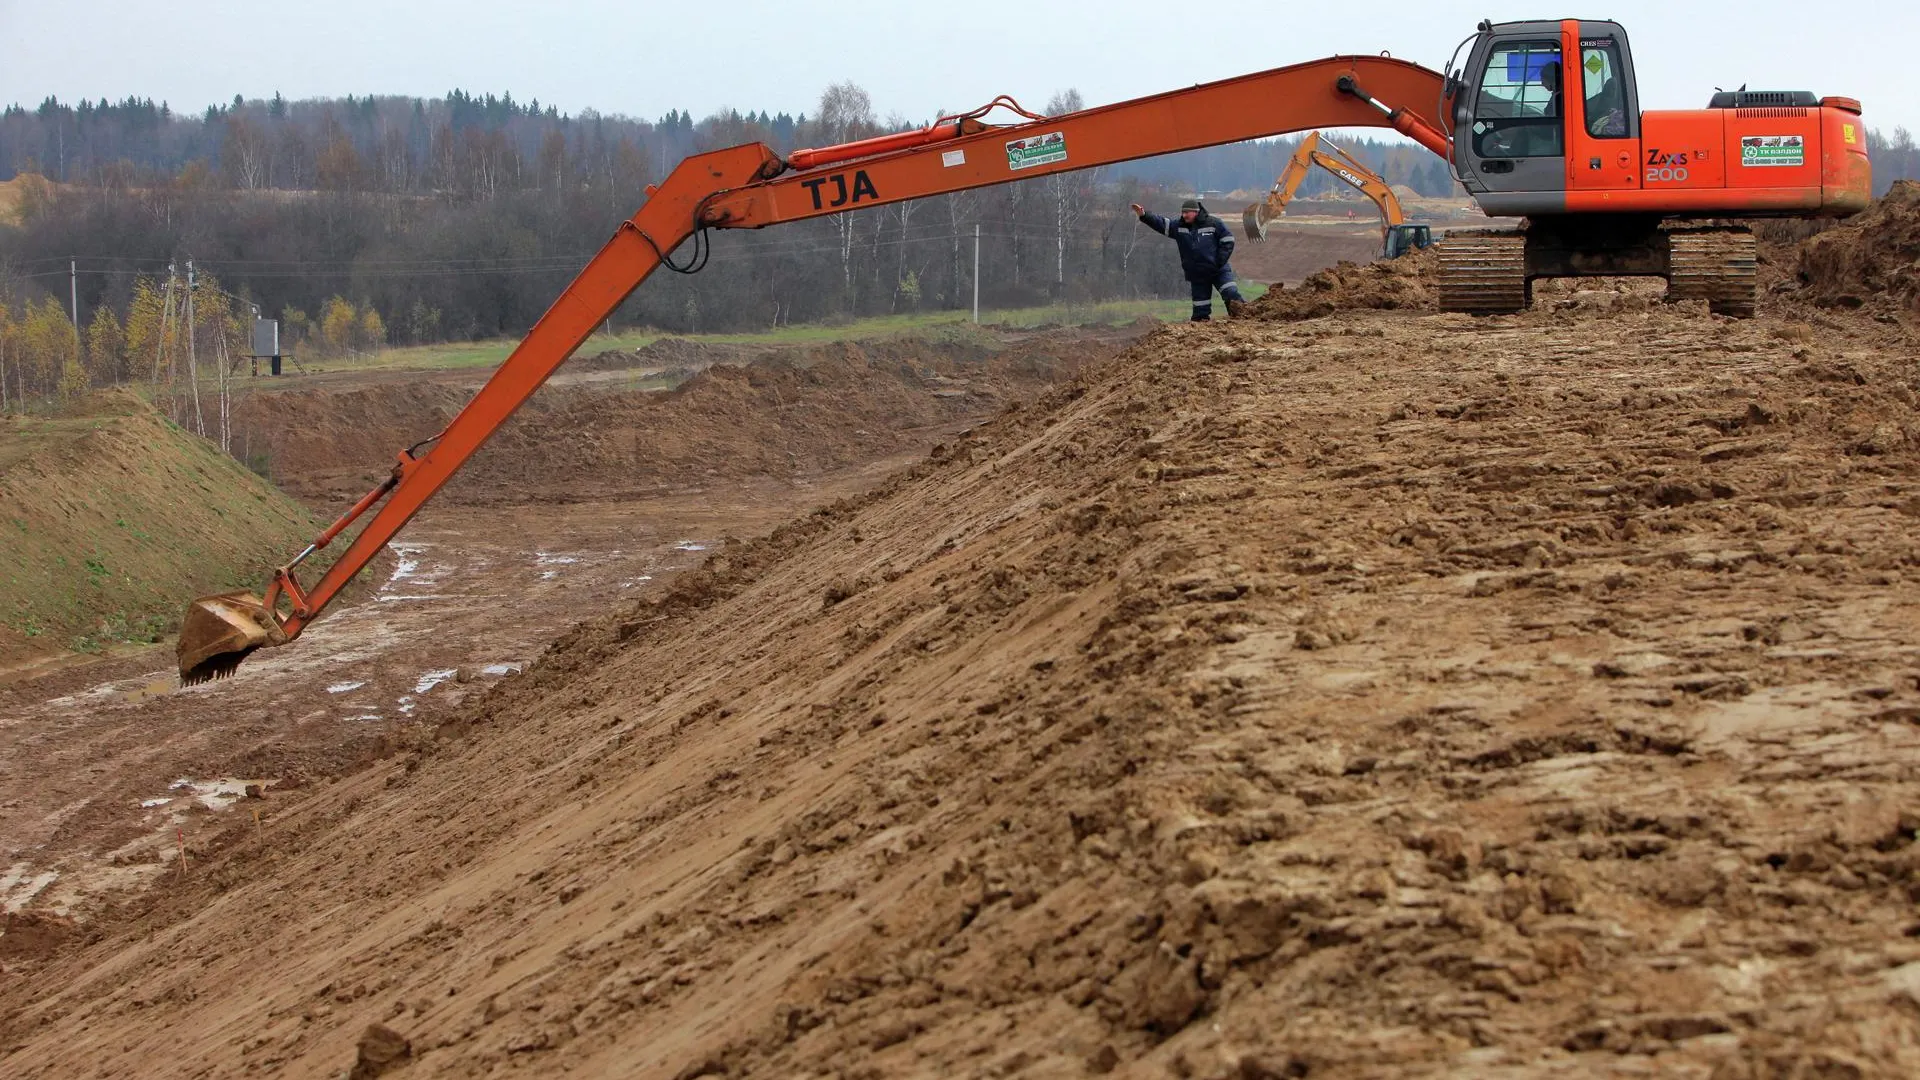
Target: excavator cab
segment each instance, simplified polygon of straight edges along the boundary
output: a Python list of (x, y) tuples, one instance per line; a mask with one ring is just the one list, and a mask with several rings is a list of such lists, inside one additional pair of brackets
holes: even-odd
[(1430, 226), (1423, 224), (1401, 224), (1390, 226), (1386, 232), (1384, 256), (1389, 259), (1397, 258), (1415, 250), (1427, 248), (1433, 243)]
[(1624, 28), (1605, 21), (1540, 22), (1483, 23), (1465, 68), (1454, 74), (1454, 165), (1463, 182), (1490, 217), (1567, 214), (1569, 190), (1609, 190), (1637, 187), (1641, 118), (1631, 56)]

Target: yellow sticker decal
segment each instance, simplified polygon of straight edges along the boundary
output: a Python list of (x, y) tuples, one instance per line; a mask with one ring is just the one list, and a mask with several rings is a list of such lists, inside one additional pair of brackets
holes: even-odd
[(1845, 143), (1849, 145), (1856, 145), (1856, 133), (1854, 124), (1843, 124), (1843, 138)]
[(1586, 69), (1590, 72), (1596, 75), (1601, 73), (1604, 67), (1604, 62), (1598, 53), (1590, 53), (1585, 65)]

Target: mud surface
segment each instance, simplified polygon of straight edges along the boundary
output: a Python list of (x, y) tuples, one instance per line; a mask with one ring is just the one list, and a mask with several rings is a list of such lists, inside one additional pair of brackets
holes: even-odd
[[(635, 395), (580, 381), (551, 396), (542, 414), (484, 460), (469, 494), (484, 510), (438, 499), (295, 649), (259, 653), (232, 683), (177, 691), (167, 648), (0, 684), (0, 906), (20, 915), (0, 937), (12, 954), (39, 956), (63, 937), (31, 919), (108, 923), (164, 873), (188, 874), (206, 836), (234, 812), (264, 828), (262, 799), (328, 780), (430, 739), (438, 718), (470, 694), (520, 670), (561, 630), (648, 591), (732, 533), (755, 534), (819, 501), (868, 487), (893, 467), (1018, 394), (1059, 380), (1144, 330), (969, 334), (950, 340), (904, 339), (747, 357), (709, 343), (668, 340), (603, 362), (705, 366), (680, 393)], [(52, 509), (26, 523), (54, 549), (16, 560), (14, 574), (55, 568), (60, 537), (123, 574), (121, 548), (99, 546), (94, 519), (107, 512), (153, 556), (204, 570), (202, 533), (227, 525), (227, 540), (247, 539), (245, 508), (229, 509), (216, 482), (230, 472), (252, 483), (236, 493), (287, 510), (297, 526), (267, 540), (260, 562), (283, 559), (320, 529), (299, 507), (202, 443), (172, 433), (128, 397), (131, 412), (10, 433), (7, 491), (54, 497), (10, 501), (16, 514)], [(330, 513), (374, 482), (382, 440), (389, 449), (461, 405), (472, 390), (400, 378), (348, 391), (304, 390), (253, 395), (295, 450), (283, 464), (304, 468), (302, 488)], [(173, 611), (209, 588), (157, 575), (141, 584)], [(114, 476), (159, 477), (158, 503), (86, 476), (104, 468)], [(257, 587), (266, 570), (249, 567), (218, 587)], [(119, 429), (145, 415), (150, 447)]]
[(1251, 304), (1251, 317), (1262, 321), (1287, 322), (1317, 318), (1345, 311), (1380, 309), (1416, 312), (1433, 311), (1436, 307), (1434, 281), (1438, 266), (1437, 253), (1432, 248), (1412, 252), (1393, 260), (1373, 262), (1342, 262), (1310, 274), (1296, 287), (1273, 289)]
[[(301, 638), (306, 647), (264, 651), (249, 659), (232, 680), (178, 689), (170, 646), (0, 689), (0, 911), (32, 909), (94, 923), (116, 921), (149, 884), (179, 871), (180, 849), (187, 848), (189, 881), (204, 847), (231, 818), (262, 828), (294, 794), (430, 738), (436, 723), (462, 700), (525, 668), (555, 634), (698, 561), (727, 531), (761, 531), (824, 494), (817, 485), (762, 484), (647, 502), (474, 511), (432, 508), (411, 525), (384, 567), (370, 568), (365, 602), (340, 604)], [(827, 478), (824, 493), (855, 489), (877, 477), (870, 468)], [(19, 943), (0, 926), (0, 956)]]

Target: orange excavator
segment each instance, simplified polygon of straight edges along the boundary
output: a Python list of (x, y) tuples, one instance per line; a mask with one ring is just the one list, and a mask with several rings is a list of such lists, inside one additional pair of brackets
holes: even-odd
[(1307, 175), (1315, 165), (1324, 169), (1359, 191), (1376, 205), (1382, 217), (1382, 252), (1386, 258), (1395, 258), (1415, 248), (1425, 248), (1431, 244), (1431, 229), (1425, 225), (1408, 225), (1399, 199), (1387, 181), (1315, 130), (1305, 138), (1262, 201), (1248, 206), (1242, 216), (1248, 239), (1265, 240), (1269, 222), (1283, 215)]
[[(292, 641), (619, 304), (658, 267), (691, 273), (706, 261), (705, 230), (754, 228), (1184, 150), (1327, 127), (1388, 127), (1443, 157), (1486, 214), (1526, 218), (1525, 228), (1449, 237), (1440, 244), (1438, 303), (1447, 311), (1498, 313), (1525, 309), (1533, 280), (1550, 276), (1664, 276), (1670, 297), (1705, 300), (1719, 313), (1752, 314), (1755, 289), (1754, 239), (1745, 229), (1700, 224), (1722, 218), (1847, 216), (1869, 204), (1871, 177), (1859, 102), (1800, 91), (1718, 92), (1702, 110), (1642, 112), (1626, 32), (1615, 22), (1572, 20), (1479, 24), (1462, 67), (1439, 72), (1385, 56), (1338, 56), (1053, 117), (1028, 114), (1007, 98), (916, 130), (785, 155), (758, 143), (690, 156), (654, 188), (444, 431), (400, 452), (390, 475), (272, 577), (263, 596), (235, 592), (193, 601), (177, 646), (183, 683), (230, 674), (251, 651)], [(308, 589), (296, 579), (300, 564), (369, 512), (373, 514), (339, 559)], [(1001, 105), (1021, 115), (1019, 123), (990, 126), (984, 117)], [(691, 239), (693, 251), (684, 264), (669, 257)]]

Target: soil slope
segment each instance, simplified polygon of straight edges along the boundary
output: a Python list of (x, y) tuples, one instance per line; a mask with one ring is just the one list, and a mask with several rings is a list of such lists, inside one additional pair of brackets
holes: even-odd
[[(776, 350), (715, 364), (727, 352), (686, 342), (663, 342), (636, 358), (700, 369), (671, 391), (632, 391), (593, 385), (549, 387), (533, 397), (450, 484), (441, 498), (471, 504), (636, 497), (744, 477), (790, 478), (838, 470), (924, 443), (925, 428), (984, 413), (1058, 382), (1142, 332), (1140, 328), (1019, 334), (1010, 342), (909, 337)], [(270, 474), (291, 492), (312, 498), (356, 498), (390, 466), (394, 451), (440, 430), (472, 396), (471, 388), (409, 382), (347, 391), (295, 390), (252, 394), (240, 405), (236, 426), (266, 460)]]
[(131, 393), (98, 394), (78, 410), (56, 418), (9, 416), (0, 419), (0, 670), (52, 653), (120, 641), (152, 641), (178, 624), (185, 598), (240, 586), (257, 586), (274, 566), (319, 530), (305, 510), (208, 443), (172, 425)]
[(0, 987), (0, 1071), (14, 1076), (332, 1074), (406, 1061), (406, 1075), (1205, 1077), (1645, 1074), (1728, 1077), (1913, 1075), (1920, 1067), (1920, 646), (1920, 457), (1914, 339), (1865, 317), (1731, 322), (1620, 296), (1577, 296), (1512, 319), (1377, 312), (1169, 327), (1036, 404), (1007, 413), (865, 496), (716, 552), (703, 569), (564, 637), (531, 669), (461, 707), (432, 746), (268, 807), (264, 827), (239, 822), (104, 939), (14, 971)]
[(1852, 308), (1866, 307), (1884, 315), (1901, 311), (1910, 316), (1920, 315), (1920, 181), (1899, 181), (1864, 213), (1807, 241), (1801, 246), (1798, 273), (1802, 297), (1825, 306)]

